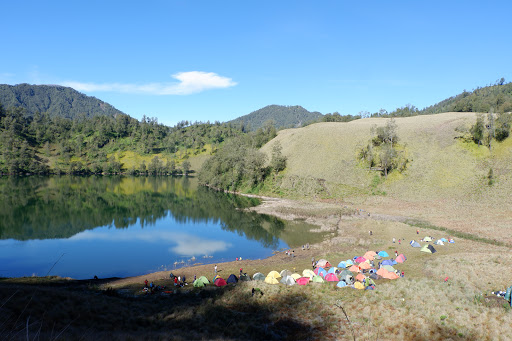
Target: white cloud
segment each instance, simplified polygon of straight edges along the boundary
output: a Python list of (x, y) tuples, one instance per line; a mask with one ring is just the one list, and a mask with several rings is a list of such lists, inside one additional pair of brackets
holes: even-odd
[(62, 85), (71, 87), (79, 91), (90, 92), (116, 92), (136, 94), (169, 95), (187, 95), (201, 92), (206, 90), (232, 87), (238, 84), (230, 78), (224, 77), (212, 72), (191, 71), (189, 72), (180, 72), (171, 76), (180, 82), (174, 83), (159, 83), (137, 84), (109, 83), (98, 84), (96, 83), (86, 83), (70, 81), (62, 83)]

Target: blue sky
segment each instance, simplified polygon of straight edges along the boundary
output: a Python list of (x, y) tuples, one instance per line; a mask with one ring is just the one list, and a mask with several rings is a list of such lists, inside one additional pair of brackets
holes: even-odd
[(390, 111), (409, 103), (422, 108), (464, 91), (487, 85), (502, 77), (512, 82), (512, 42), (511, 25), (512, 1), (343, 1), (210, 1), (21, 1), (4, 1), (2, 5), (2, 51), (0, 55), (0, 83), (63, 84), (105, 101), (133, 117), (140, 119), (144, 115), (158, 118), (159, 122), (170, 125), (182, 120), (197, 121), (227, 121), (271, 104), (300, 105), (311, 111), (326, 113), (356, 114), (361, 111), (377, 112), (381, 107)]

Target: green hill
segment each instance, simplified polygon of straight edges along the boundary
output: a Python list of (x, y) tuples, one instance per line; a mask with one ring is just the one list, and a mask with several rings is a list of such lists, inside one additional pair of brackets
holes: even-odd
[(53, 117), (57, 116), (68, 118), (73, 118), (79, 115), (84, 115), (88, 117), (99, 115), (113, 116), (123, 113), (109, 104), (102, 101), (94, 97), (87, 96), (69, 87), (54, 85), (38, 85), (22, 84), (14, 85), (0, 84), (0, 102), (5, 108), (14, 107), (23, 107), (26, 111), (26, 115), (31, 116), (37, 113), (48, 113)]
[(311, 121), (315, 121), (324, 115), (318, 112), (311, 112), (300, 106), (269, 105), (265, 107), (231, 121), (231, 123), (246, 125), (251, 130), (256, 130), (264, 126), (265, 122), (270, 121), (274, 121), (277, 129), (286, 128), (291, 128), (300, 127)]

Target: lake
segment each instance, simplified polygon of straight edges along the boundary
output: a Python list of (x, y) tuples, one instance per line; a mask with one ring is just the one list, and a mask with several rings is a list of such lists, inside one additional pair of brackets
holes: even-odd
[(257, 199), (217, 192), (197, 185), (196, 178), (146, 177), (112, 177), (102, 176), (80, 177), (63, 176), (45, 177), (34, 176), (30, 177), (0, 177), (0, 277), (11, 277), (56, 275), (76, 279), (135, 276), (157, 271), (168, 270), (199, 263), (215, 263), (233, 260), (238, 257), (245, 259), (261, 259), (271, 256), (274, 251), (320, 241), (323, 235), (309, 231), (315, 226), (299, 222), (290, 222), (244, 210), (259, 203)]

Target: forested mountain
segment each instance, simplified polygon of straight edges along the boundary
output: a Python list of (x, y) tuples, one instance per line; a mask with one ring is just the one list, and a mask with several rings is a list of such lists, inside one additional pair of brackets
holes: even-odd
[(102, 101), (94, 97), (87, 96), (69, 87), (54, 85), (38, 85), (22, 84), (14, 85), (0, 84), (0, 102), (5, 108), (16, 107), (20, 107), (25, 109), (24, 115), (28, 116), (32, 116), (36, 113), (47, 113), (52, 117), (74, 118), (80, 116), (90, 117), (100, 115), (113, 116), (123, 113), (109, 104)]
[(231, 121), (229, 122), (236, 124), (243, 124), (246, 130), (256, 130), (264, 126), (267, 121), (274, 121), (276, 129), (300, 127), (311, 121), (318, 121), (323, 115), (318, 112), (311, 112), (300, 106), (269, 105), (265, 107)]
[(464, 91), (458, 95), (450, 97), (440, 102), (420, 110), (413, 105), (408, 104), (389, 113), (386, 110), (382, 109), (377, 113), (366, 115), (373, 117), (407, 117), (411, 116), (436, 114), (448, 112), (472, 112), (487, 113), (492, 110), (495, 113), (503, 113), (512, 112), (512, 82), (506, 83), (503, 77), (494, 83), (484, 87), (479, 87), (471, 91)]

